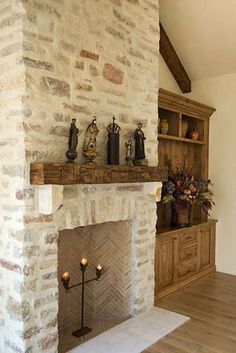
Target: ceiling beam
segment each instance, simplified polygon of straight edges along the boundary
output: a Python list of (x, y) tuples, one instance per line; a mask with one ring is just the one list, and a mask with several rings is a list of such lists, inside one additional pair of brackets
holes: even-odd
[(168, 67), (183, 93), (187, 93), (191, 92), (191, 81), (174, 48), (170, 40), (161, 23), (160, 24), (160, 52), (162, 56)]

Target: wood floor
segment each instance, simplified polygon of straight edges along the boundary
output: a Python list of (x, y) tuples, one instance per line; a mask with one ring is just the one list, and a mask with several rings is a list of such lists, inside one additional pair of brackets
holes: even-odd
[(144, 351), (143, 353), (236, 353), (236, 276), (219, 273), (215, 272), (199, 280), (189, 287), (183, 290), (178, 291), (170, 297), (159, 302), (157, 306), (191, 317), (189, 321)]

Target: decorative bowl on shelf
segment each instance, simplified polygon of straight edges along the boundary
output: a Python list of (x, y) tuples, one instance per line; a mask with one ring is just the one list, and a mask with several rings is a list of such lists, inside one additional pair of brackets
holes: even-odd
[(190, 132), (189, 136), (192, 140), (197, 141), (198, 140), (199, 134), (196, 129), (192, 129)]
[(167, 135), (166, 134), (168, 133), (169, 125), (168, 120), (166, 119), (161, 119), (160, 122), (160, 128), (161, 134)]

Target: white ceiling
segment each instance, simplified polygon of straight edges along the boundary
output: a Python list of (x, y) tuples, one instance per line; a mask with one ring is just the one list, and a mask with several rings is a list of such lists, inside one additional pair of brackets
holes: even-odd
[(236, 0), (160, 0), (160, 20), (192, 81), (198, 80), (215, 76), (236, 73)]

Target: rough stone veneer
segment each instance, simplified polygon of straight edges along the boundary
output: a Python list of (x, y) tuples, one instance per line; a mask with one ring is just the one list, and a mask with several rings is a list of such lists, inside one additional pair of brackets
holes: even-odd
[[(0, 352), (8, 353), (15, 352), (23, 352), (25, 347), (22, 337), (24, 326), (24, 321), (29, 320), (30, 306), (29, 302), (23, 299), (25, 269), (24, 266), (26, 262), (23, 256), (25, 250), (23, 241), (24, 235), (24, 208), (25, 203), (23, 199), (20, 195), (25, 185), (24, 165), (25, 161), (24, 133), (22, 126), (24, 108), (22, 98), (25, 92), (25, 72), (24, 67), (20, 64), (20, 59), (23, 55), (23, 19), (25, 10), (20, 2), (8, 1), (2, 0), (0, 3), (0, 158), (1, 162), (0, 169), (0, 279), (1, 283), (0, 292)], [(30, 190), (25, 190), (25, 198), (30, 199), (32, 194)]]
[[(34, 238), (34, 245), (29, 246), (29, 254), (32, 259), (32, 264), (28, 266), (33, 269), (30, 282), (33, 286), (33, 292), (38, 284), (41, 289), (33, 294), (34, 313), (29, 322), (28, 336), (32, 348), (43, 345), (55, 349), (57, 342), (58, 287), (57, 274), (58, 231), (66, 229), (73, 229), (81, 226), (127, 220), (131, 220), (132, 251), (130, 255), (132, 259), (132, 315), (151, 309), (154, 303), (154, 257), (156, 214), (156, 203), (160, 198), (161, 182), (136, 184), (85, 185), (71, 186), (46, 186), (37, 188), (38, 207), (46, 210), (50, 214), (33, 218), (29, 218), (27, 230)], [(39, 339), (41, 332), (43, 337)]]
[[(101, 131), (98, 138), (99, 162), (106, 162), (105, 135), (105, 127), (115, 113), (122, 128), (121, 153), (121, 163), (124, 163), (124, 140), (130, 138), (137, 122), (142, 121), (147, 139), (146, 144), (147, 157), (151, 165), (157, 164), (157, 147), (156, 134), (157, 116), (159, 17), (158, 1), (154, 0), (13, 0), (0, 0), (0, 155), (1, 159), (0, 176), (0, 235), (0, 278), (3, 284), (0, 290), (0, 351), (6, 353), (36, 353), (40, 352), (53, 353), (57, 352), (58, 337), (57, 332), (58, 281), (55, 265), (57, 261), (57, 242), (60, 217), (56, 216), (62, 211), (45, 214), (39, 212), (37, 188), (29, 186), (29, 162), (38, 160), (57, 162), (64, 162), (67, 146), (68, 128), (72, 117), (76, 118), (80, 131), (78, 151), (79, 155), (78, 161), (82, 161), (81, 147), (85, 130), (94, 113), (99, 115), (99, 126)], [(139, 225), (149, 223), (152, 230), (151, 239), (154, 239), (154, 228), (155, 206), (151, 207), (149, 215), (145, 209), (138, 207), (141, 200), (145, 199), (140, 189), (135, 200), (139, 203), (131, 208), (134, 220), (139, 219)], [(153, 302), (151, 294), (142, 288), (143, 281), (136, 273), (137, 289), (135, 294), (137, 310), (144, 310)], [(147, 259), (136, 262), (152, 282), (153, 266)], [(116, 193), (122, 193), (122, 186), (114, 187), (110, 201), (114, 199)], [(67, 218), (73, 223), (75, 216), (73, 207)], [(146, 248), (152, 259), (154, 249), (152, 244)], [(94, 207), (85, 197), (86, 207)], [(110, 213), (111, 218), (118, 211), (115, 207)], [(100, 187), (106, 197), (106, 188)]]

